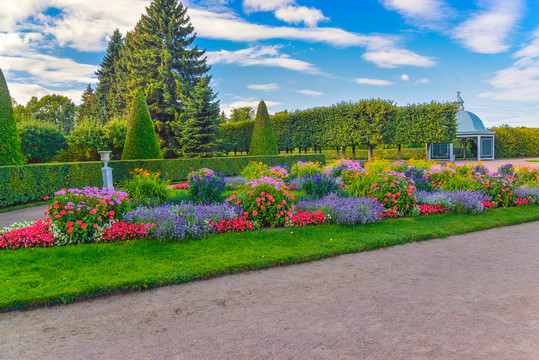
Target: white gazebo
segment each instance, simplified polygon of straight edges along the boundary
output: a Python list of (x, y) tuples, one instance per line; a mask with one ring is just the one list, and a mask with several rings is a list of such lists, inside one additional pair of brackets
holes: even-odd
[(428, 154), (430, 159), (435, 160), (446, 160), (453, 161), (457, 157), (466, 159), (466, 143), (468, 139), (474, 142), (477, 146), (477, 160), (494, 160), (495, 138), (495, 132), (486, 129), (481, 119), (472, 112), (464, 110), (464, 102), (460, 96), (459, 90), (455, 101), (458, 107), (458, 111), (456, 115), (457, 125), (457, 139), (462, 139), (463, 143), (463, 148), (454, 149), (452, 144), (432, 144), (428, 146), (429, 150)]

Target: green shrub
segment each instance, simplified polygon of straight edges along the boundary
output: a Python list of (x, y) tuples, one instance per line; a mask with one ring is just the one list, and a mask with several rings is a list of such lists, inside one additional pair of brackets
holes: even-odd
[(21, 151), (20, 141), (14, 116), (11, 98), (3, 73), (0, 68), (0, 166), (17, 165), (24, 163)]
[(160, 177), (161, 173), (159, 172), (151, 173), (143, 169), (139, 168), (132, 171), (133, 178), (125, 182), (123, 187), (132, 199), (140, 199), (149, 198), (156, 199), (157, 203), (161, 203), (168, 197), (167, 188), (170, 181), (163, 181)]
[(143, 93), (140, 88), (134, 96), (128, 121), (126, 138), (121, 160), (148, 159), (163, 159), (163, 155), (159, 146), (157, 137)]
[(40, 121), (25, 121), (19, 125), (19, 134), (21, 142), (21, 150), (28, 163), (47, 163), (63, 149), (68, 149), (67, 140), (56, 124)]
[(248, 119), (248, 121), (220, 124), (220, 137), (221, 139), (220, 150), (225, 153), (234, 152), (235, 154), (238, 152), (248, 152), (249, 150), (252, 138), (254, 126), (254, 121)]
[(105, 146), (107, 148), (102, 150), (108, 150), (112, 151), (112, 159), (121, 159), (125, 143), (127, 131), (127, 123), (125, 120), (116, 118), (111, 120), (104, 126), (103, 131)]
[[(33, 201), (38, 201), (62, 188), (81, 188), (87, 186), (102, 186), (102, 175), (101, 171), (102, 163), (98, 162), (86, 162), (82, 163), (63, 163), (0, 167), (0, 208)], [(131, 178), (131, 172), (138, 168), (143, 168), (153, 172), (159, 171), (171, 181), (184, 181), (186, 177), (193, 169), (204, 168), (209, 168), (226, 176), (238, 175), (250, 162), (259, 161), (272, 165), (302, 161), (317, 161), (325, 164), (325, 159), (323, 155), (297, 155), (226, 157), (187, 159), (145, 160), (110, 161), (109, 166), (113, 168), (113, 178), (116, 184)]]
[(68, 162), (95, 161), (101, 159), (97, 151), (104, 150), (105, 144), (103, 137), (103, 129), (94, 125), (90, 122), (86, 122), (75, 128), (68, 137), (68, 148), (61, 150), (56, 158), (57, 161)]
[(523, 127), (519, 128), (513, 128), (506, 125), (504, 126), (491, 128), (490, 130), (496, 132), (495, 139), (495, 158), (508, 158), (531, 157), (539, 156), (539, 128), (527, 128)]
[(297, 178), (305, 176), (311, 176), (317, 174), (322, 174), (323, 170), (320, 163), (316, 162), (305, 162), (299, 161), (292, 165), (291, 169), (290, 174), (292, 178)]
[(260, 162), (251, 162), (241, 171), (240, 175), (248, 180), (255, 179), (262, 177), (265, 172), (269, 170), (269, 166)]
[(267, 108), (263, 100), (258, 105), (257, 113), (254, 125), (252, 138), (249, 153), (251, 155), (277, 155), (278, 151), (274, 136), (272, 127)]
[(318, 174), (306, 177), (305, 177), (303, 182), (301, 183), (300, 190), (304, 191), (310, 199), (318, 199), (322, 198), (331, 193), (335, 193), (339, 192), (339, 185), (336, 180), (336, 178), (332, 177), (322, 174)]

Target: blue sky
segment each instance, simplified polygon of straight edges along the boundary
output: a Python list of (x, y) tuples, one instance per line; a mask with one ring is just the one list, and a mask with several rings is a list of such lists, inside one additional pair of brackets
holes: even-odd
[[(539, 0), (446, 1), (442, 0), (310, 0), (184, 0), (198, 36), (196, 44), (206, 49), (213, 77), (212, 85), (224, 111), (241, 106), (255, 106), (260, 99), (266, 100), (270, 112), (330, 105), (337, 102), (375, 97), (394, 100), (399, 105), (420, 102), (453, 100), (459, 89), (465, 102), (465, 108), (479, 115), (487, 126), (502, 125), (539, 127)], [(94, 72), (102, 59), (109, 36), (116, 27), (124, 34), (134, 27), (149, 0), (0, 0), (0, 67), (6, 76), (11, 94), (19, 103), (26, 103), (31, 96), (59, 93), (71, 97), (76, 103), (88, 83), (96, 84)]]

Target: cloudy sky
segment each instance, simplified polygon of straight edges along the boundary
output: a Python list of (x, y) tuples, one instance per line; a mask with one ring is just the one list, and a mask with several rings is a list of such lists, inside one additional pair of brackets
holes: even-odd
[[(329, 105), (337, 102), (375, 97), (395, 100), (400, 105), (417, 102), (454, 100), (456, 91), (460, 90), (467, 109), (479, 115), (487, 125), (539, 126), (539, 0), (475, 0), (468, 1), (412, 0), (190, 0), (184, 3), (198, 36), (197, 44), (206, 50), (213, 77), (212, 85), (218, 96), (223, 110), (241, 106), (255, 106), (260, 99), (265, 100), (271, 112)], [(95, 71), (102, 59), (107, 41), (116, 27), (124, 34), (134, 27), (149, 0), (0, 0), (0, 67), (6, 76), (11, 94), (19, 103), (26, 103), (30, 97), (56, 93), (68, 96), (77, 102), (88, 83), (95, 84)]]

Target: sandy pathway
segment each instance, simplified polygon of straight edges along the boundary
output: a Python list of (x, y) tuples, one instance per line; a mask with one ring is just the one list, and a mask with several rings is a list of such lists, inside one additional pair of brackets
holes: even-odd
[(0, 358), (5, 359), (408, 359), (539, 359), (539, 222), (395, 247), (372, 252), (341, 256), (323, 261), (241, 274), (143, 292), (111, 296), (58, 307), (0, 314)]

